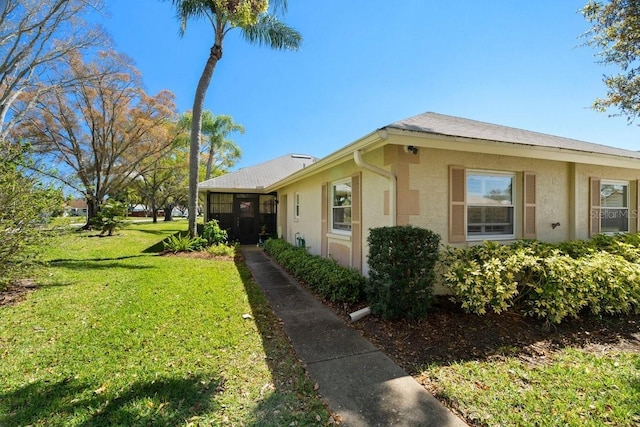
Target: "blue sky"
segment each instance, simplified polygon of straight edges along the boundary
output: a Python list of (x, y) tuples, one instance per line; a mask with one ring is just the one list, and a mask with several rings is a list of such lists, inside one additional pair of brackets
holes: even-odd
[[(238, 167), (250, 166), (288, 153), (302, 153), (322, 157), (391, 122), (429, 111), (625, 148), (640, 150), (638, 125), (628, 125), (625, 118), (609, 116), (589, 109), (594, 99), (605, 94), (602, 74), (614, 71), (599, 64), (591, 47), (580, 47), (587, 24), (578, 11), (587, 0), (541, 0), (533, 2), (506, 0), (449, 2), (421, 0), (289, 0), (289, 10), (283, 20), (303, 34), (302, 49), (296, 52), (282, 52), (248, 44), (235, 30), (225, 40), (223, 58), (218, 64), (204, 106), (217, 114), (228, 114), (247, 129), (245, 134), (232, 136), (244, 152)], [(180, 112), (191, 109), (195, 89), (212, 42), (212, 30), (206, 21), (190, 23), (184, 37), (179, 37), (177, 21), (170, 0), (108, 0), (109, 15), (102, 20), (117, 49), (133, 58), (150, 94), (166, 88), (175, 93)]]

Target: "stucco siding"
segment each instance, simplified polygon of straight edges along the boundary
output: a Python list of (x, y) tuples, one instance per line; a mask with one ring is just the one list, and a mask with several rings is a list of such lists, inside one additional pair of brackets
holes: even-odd
[[(285, 194), (287, 206), (279, 206), (279, 211), (286, 208), (286, 235), (280, 236), (290, 243), (296, 245), (297, 243), (296, 237), (301, 237), (305, 239), (305, 244), (309, 249), (310, 253), (320, 255), (321, 211), (321, 203), (320, 188), (323, 182), (317, 177), (310, 177), (310, 179), (298, 182), (295, 184), (284, 188), (278, 191), (279, 197), (282, 200)], [(299, 216), (295, 216), (296, 194), (299, 194)], [(279, 220), (285, 217), (285, 215), (280, 214)]]
[[(443, 239), (443, 243), (447, 243), (449, 220), (448, 211), (449, 165), (457, 165), (468, 169), (515, 173), (515, 205), (516, 239), (522, 236), (523, 172), (534, 172), (536, 176), (536, 190), (537, 200), (536, 223), (537, 239), (552, 242), (567, 240), (569, 235), (569, 165), (565, 162), (538, 160), (488, 154), (482, 154), (424, 148), (419, 151), (420, 163), (410, 165), (410, 188), (419, 190), (420, 214), (409, 217), (411, 225), (427, 228), (441, 235)], [(559, 222), (561, 226), (552, 229), (551, 224)]]

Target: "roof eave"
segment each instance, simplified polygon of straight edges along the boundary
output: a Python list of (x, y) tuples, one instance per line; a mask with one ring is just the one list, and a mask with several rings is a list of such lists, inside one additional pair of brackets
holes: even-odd
[(299, 170), (291, 175), (266, 187), (269, 192), (276, 191), (277, 189), (297, 181), (304, 177), (318, 173), (332, 167), (336, 164), (344, 162), (353, 159), (353, 155), (354, 151), (359, 150), (363, 153), (373, 150), (385, 144), (386, 136), (382, 129), (374, 131), (344, 147), (315, 162), (311, 165)]
[[(449, 135), (432, 132), (410, 130), (392, 127), (384, 128), (387, 133), (391, 143), (406, 145), (412, 145), (418, 147), (501, 155), (560, 161), (608, 166), (635, 168), (640, 168), (640, 158), (622, 156), (610, 154), (556, 147), (549, 147), (524, 143), (509, 142)], [(478, 144), (479, 140), (483, 144)]]

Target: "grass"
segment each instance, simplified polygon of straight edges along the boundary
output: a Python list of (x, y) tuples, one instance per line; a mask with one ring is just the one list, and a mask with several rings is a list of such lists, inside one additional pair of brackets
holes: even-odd
[(483, 362), (475, 361), (453, 364), (449, 366), (430, 366), (421, 374), (438, 387), (436, 394), (475, 425), (494, 426), (640, 426), (640, 354), (623, 351), (595, 353), (573, 348), (568, 348), (559, 352), (544, 365), (531, 366), (517, 358), (511, 357)]
[(0, 426), (57, 425), (80, 426), (109, 425), (232, 425), (254, 426), (325, 425), (329, 416), (264, 298), (242, 263), (158, 255), (153, 251), (164, 238), (184, 228), (182, 223), (137, 224), (133, 222), (113, 237), (89, 237), (96, 233), (66, 233), (49, 253), (49, 265), (40, 272), (38, 279), (42, 287), (19, 304), (0, 308)]

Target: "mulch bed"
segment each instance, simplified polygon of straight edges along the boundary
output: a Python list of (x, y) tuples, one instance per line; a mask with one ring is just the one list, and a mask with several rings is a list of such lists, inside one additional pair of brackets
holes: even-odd
[(26, 294), (33, 291), (37, 288), (37, 284), (31, 279), (20, 279), (8, 285), (7, 288), (0, 290), (0, 306), (9, 305), (14, 304), (23, 300)]
[[(619, 350), (640, 352), (640, 315), (632, 315), (621, 317), (603, 317), (587, 316), (576, 319), (568, 319), (557, 325), (549, 325), (542, 321), (515, 313), (489, 314), (481, 316), (466, 313), (445, 298), (439, 298), (429, 316), (419, 320), (383, 320), (371, 315), (351, 324), (413, 376), (419, 374), (420, 368), (432, 364), (448, 364), (473, 360), (479, 361), (508, 356), (515, 356), (532, 365), (547, 363), (553, 353), (565, 347), (576, 347), (595, 352), (602, 352)], [(347, 319), (344, 308), (334, 307), (339, 314)]]

